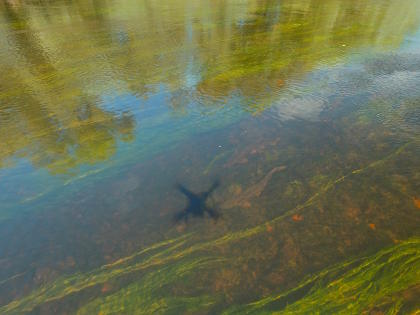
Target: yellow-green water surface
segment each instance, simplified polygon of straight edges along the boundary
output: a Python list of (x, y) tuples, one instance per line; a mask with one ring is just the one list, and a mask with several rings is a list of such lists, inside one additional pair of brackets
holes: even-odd
[(197, 0), (3, 0), (0, 9), (0, 314), (420, 314), (420, 0)]

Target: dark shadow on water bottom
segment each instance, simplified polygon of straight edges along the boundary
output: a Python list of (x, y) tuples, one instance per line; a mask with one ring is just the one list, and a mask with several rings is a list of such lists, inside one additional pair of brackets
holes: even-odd
[(220, 216), (219, 212), (212, 208), (207, 205), (207, 200), (212, 193), (220, 186), (219, 180), (216, 180), (207, 191), (202, 192), (198, 193), (194, 193), (181, 184), (177, 184), (176, 187), (179, 191), (187, 197), (188, 203), (185, 209), (177, 213), (174, 217), (174, 221), (177, 223), (182, 221), (187, 222), (190, 217), (204, 217), (205, 214), (209, 215), (210, 218), (217, 220)]

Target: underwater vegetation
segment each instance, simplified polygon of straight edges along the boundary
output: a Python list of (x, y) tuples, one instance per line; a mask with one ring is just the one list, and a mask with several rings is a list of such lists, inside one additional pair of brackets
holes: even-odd
[(303, 282), (298, 286), (286, 292), (268, 297), (252, 303), (226, 311), (222, 314), (372, 314), (416, 314), (420, 308), (419, 294), (420, 290), (420, 239), (414, 238), (380, 251), (374, 255), (347, 262), (327, 269)]
[[(197, 238), (197, 231), (153, 245), (133, 254), (87, 272), (81, 272), (62, 277), (34, 289), (31, 293), (0, 308), (0, 313), (9, 314), (36, 311), (68, 310), (84, 312), (123, 313), (131, 314), (132, 310), (168, 314), (184, 311), (210, 313), (225, 310), (235, 312), (229, 306), (245, 299), (248, 303), (260, 296), (262, 301), (237, 307), (241, 311), (256, 312), (270, 310), (286, 311), (294, 305), (290, 312), (306, 313), (317, 302), (323, 310), (329, 311), (335, 308), (344, 314), (349, 306), (350, 313), (370, 308), (391, 306), (397, 309), (412, 309), (411, 291), (416, 296), (415, 286), (418, 282), (419, 246), (418, 238), (400, 241), (418, 222), (417, 197), (413, 198), (410, 185), (401, 186), (407, 181), (402, 178), (384, 191), (372, 182), (386, 175), (391, 177), (398, 173), (413, 176), (418, 174), (404, 171), (410, 164), (400, 162), (418, 163), (416, 152), (417, 142), (408, 142), (381, 159), (368, 164), (334, 180), (326, 181), (317, 179), (317, 188), (306, 201), (278, 216), (257, 226), (227, 232), (219, 237), (204, 242)], [(359, 188), (361, 184), (380, 194), (385, 203), (377, 202), (382, 208), (382, 212), (370, 208), (365, 214), (358, 207), (357, 201), (365, 199), (362, 194), (369, 192)], [(396, 244), (375, 254), (349, 261), (346, 257), (351, 253), (354, 257), (369, 242), (384, 242), (389, 239), (388, 233)], [(283, 175), (289, 170), (279, 166), (268, 171), (256, 184), (259, 198), (271, 186), (275, 175)], [(302, 281), (308, 274), (305, 267), (320, 262), (324, 270), (320, 272), (313, 271), (314, 277)], [(400, 190), (410, 196), (405, 204), (403, 197), (399, 202), (391, 195)], [(360, 305), (355, 305), (353, 289), (364, 293), (360, 300)], [(239, 295), (245, 285), (254, 293), (245, 298)], [(335, 267), (328, 267), (339, 256), (341, 261)], [(332, 305), (323, 301), (331, 298), (336, 304)], [(260, 286), (265, 283), (270, 290), (262, 290)], [(342, 300), (336, 296), (337, 292), (343, 292)], [(276, 281), (272, 287), (267, 285), (267, 281)], [(388, 222), (394, 222), (393, 226), (387, 227)], [(251, 199), (255, 208), (257, 200)], [(271, 291), (279, 294), (263, 294)], [(368, 208), (377, 206), (371, 203)]]
[[(309, 274), (319, 274), (320, 270), (336, 270), (331, 266), (349, 263), (348, 257), (358, 257), (361, 253), (370, 255), (391, 243), (402, 244), (413, 235), (419, 223), (418, 204), (418, 141), (408, 137), (405, 142), (389, 145), (389, 134), (381, 134), (380, 129), (371, 132), (362, 122), (356, 131), (348, 131), (347, 135), (340, 129), (330, 129), (313, 124), (309, 129), (312, 138), (305, 134), (295, 138), (296, 147), (303, 144), (307, 150), (300, 153), (303, 157), (313, 152), (312, 146), (321, 146), (315, 140), (322, 131), (323, 136), (340, 135), (339, 139), (331, 144), (335, 146), (341, 143), (352, 151), (338, 151), (341, 155), (318, 160), (310, 157), (310, 164), (300, 159), (290, 144), (282, 145), (283, 140), (260, 142), (255, 146), (253, 138), (250, 147), (239, 146), (215, 162), (214, 168), (239, 162), (240, 167), (230, 169), (239, 172), (254, 162), (245, 162), (244, 158), (260, 157), (266, 166), (263, 171), (245, 172), (252, 180), (237, 180), (225, 189), (225, 179), (219, 188), (215, 182), (201, 197), (207, 197), (213, 192), (215, 201), (224, 209), (222, 224), (205, 224), (207, 220), (198, 220), (184, 235), (151, 245), (133, 254), (92, 269), (62, 276), (33, 288), (29, 294), (11, 301), (0, 308), (0, 313), (81, 311), (111, 313), (129, 313), (138, 305), (157, 313), (200, 312), (212, 314), (226, 310), (233, 304), (243, 307), (256, 300), (263, 300), (268, 296), (278, 297), (294, 288), (299, 288)], [(281, 311), (285, 300), (291, 306), (295, 294), (287, 294), (285, 298), (269, 306)], [(290, 203), (291, 196), (304, 189), (308, 190), (294, 203)], [(407, 291), (396, 291), (394, 298), (411, 294), (412, 288), (406, 286)], [(274, 209), (259, 219), (257, 210), (263, 208)], [(359, 141), (363, 146), (357, 149), (347, 145), (346, 141)], [(199, 195), (184, 187), (181, 192), (195, 198)], [(417, 274), (407, 275), (408, 282), (415, 285)], [(407, 243), (415, 247), (418, 255), (418, 239)], [(359, 259), (349, 261), (351, 266), (358, 265)], [(155, 279), (162, 277), (158, 285), (148, 278)], [(388, 296), (378, 296), (371, 298), (387, 300)], [(319, 149), (328, 151), (329, 145), (325, 144)], [(244, 156), (244, 150), (255, 153)], [(344, 164), (331, 163), (331, 158)], [(202, 162), (202, 170), (207, 169), (207, 164)], [(156, 231), (153, 224), (148, 233)], [(370, 141), (362, 138), (369, 133)], [(173, 168), (173, 164), (167, 163), (167, 169)], [(179, 199), (179, 193), (174, 193), (175, 199)], [(290, 162), (290, 156), (294, 157), (295, 163)], [(394, 247), (396, 252), (405, 248)], [(397, 266), (402, 260), (394, 260)], [(212, 163), (211, 155), (207, 162)], [(358, 119), (358, 113), (352, 119)], [(182, 150), (177, 153), (182, 157)]]
[[(308, 274), (319, 274), (323, 270), (336, 270), (331, 266), (349, 263), (353, 267), (358, 265), (360, 258), (349, 261), (349, 257), (371, 254), (392, 243), (401, 244), (413, 236), (419, 223), (418, 208), (419, 142), (411, 137), (393, 144), (387, 131), (361, 122), (355, 130), (349, 130), (344, 119), (338, 127), (328, 127), (324, 124), (305, 125), (307, 134), (294, 135), (292, 143), (285, 136), (288, 129), (267, 129), (274, 136), (263, 141), (250, 142), (232, 149), (214, 163), (213, 168), (217, 169), (223, 165), (250, 178), (224, 179), (219, 189), (217, 182), (202, 193), (194, 193), (183, 186), (179, 188), (181, 192), (199, 203), (211, 194), (223, 210), (223, 223), (206, 225), (206, 220), (199, 220), (181, 237), (170, 237), (177, 234), (166, 234), (169, 240), (148, 246), (138, 252), (87, 271), (72, 272), (34, 287), (28, 295), (12, 300), (0, 308), (0, 313), (10, 314), (29, 312), (54, 313), (80, 311), (110, 313), (130, 313), (140, 304), (142, 309), (165, 314), (181, 312), (206, 313), (229, 311), (232, 304), (253, 309), (252, 301), (263, 300), (268, 296), (275, 298), (304, 284)], [(407, 270), (403, 283), (390, 293), (393, 300), (410, 295), (419, 275)], [(291, 305), (296, 302), (291, 292), (268, 307), (279, 311), (288, 310), (283, 307), (284, 301)], [(315, 159), (313, 147), (318, 147), (322, 153), (342, 144), (344, 150), (321, 159)], [(376, 307), (380, 299), (389, 301), (390, 297), (378, 294), (372, 297), (374, 306), (364, 301), (360, 307)], [(393, 246), (392, 254), (412, 246), (418, 255), (418, 239), (403, 247)], [(262, 161), (265, 168), (251, 172), (242, 172)], [(315, 141), (321, 134), (325, 137), (337, 137), (334, 141), (322, 143)], [(263, 208), (274, 209), (260, 218), (258, 210)], [(189, 169), (191, 161), (186, 161), (187, 168), (177, 163), (181, 173)], [(200, 168), (192, 168), (195, 173), (208, 168), (207, 163), (203, 162)], [(348, 146), (348, 141), (360, 143), (360, 147)], [(296, 155), (295, 148), (300, 146), (307, 148)], [(152, 224), (147, 233), (154, 233), (157, 226)], [(397, 258), (393, 266), (405, 268)], [(168, 227), (163, 224), (159, 233), (165, 233)], [(169, 169), (173, 169), (173, 164), (161, 161)], [(182, 157), (185, 151), (170, 151)], [(414, 259), (408, 261), (414, 264), (413, 271), (419, 262)], [(350, 117), (359, 120), (359, 112)], [(202, 138), (196, 141), (208, 147)], [(179, 199), (179, 192), (173, 192), (175, 199)], [(291, 196), (301, 196), (290, 203)], [(323, 291), (319, 294), (329, 296), (330, 292)], [(237, 136), (238, 130), (233, 129), (232, 134)], [(381, 280), (375, 275), (373, 283)], [(207, 162), (212, 163), (213, 159), (210, 155)], [(341, 302), (348, 306), (349, 299)], [(168, 211), (168, 219), (174, 213)], [(376, 292), (367, 291), (369, 296)]]
[[(418, 298), (420, 270), (420, 239), (412, 238), (368, 256), (344, 262), (324, 270), (306, 279), (295, 287), (279, 294), (270, 296), (249, 304), (229, 308), (222, 314), (296, 314), (319, 313), (361, 314), (376, 310), (388, 314), (408, 314), (415, 311), (420, 307)], [(48, 288), (42, 289), (21, 300), (0, 308), (1, 314), (12, 314), (31, 311), (37, 306), (70, 296), (85, 288), (100, 284), (99, 297), (86, 303), (78, 310), (77, 314), (175, 314), (179, 312), (189, 312), (210, 313), (224, 299), (219, 295), (197, 289), (194, 295), (184, 295), (185, 284), (191, 283), (192, 288), (200, 275), (230, 262), (223, 259), (214, 257), (184, 258), (175, 263), (154, 268), (140, 277), (132, 273), (146, 266), (145, 262), (140, 265), (133, 264), (138, 257), (132, 256), (103, 267), (89, 274), (80, 274), (69, 277), (64, 277)], [(148, 251), (152, 251), (171, 244), (175, 244), (150, 258), (153, 260), (159, 256), (176, 255), (175, 248), (184, 241), (180, 239), (164, 243), (137, 254), (142, 256)], [(127, 271), (131, 273), (131, 283), (120, 289), (115, 277)]]
[(208, 295), (178, 296), (174, 290), (164, 289), (169, 285), (180, 281), (194, 281), (193, 274), (202, 271), (210, 265), (215, 265), (220, 264), (224, 261), (213, 258), (207, 258), (203, 257), (198, 259), (184, 261), (171, 265), (169, 265), (148, 274), (137, 282), (131, 284), (116, 292), (88, 303), (78, 310), (77, 314), (150, 314), (180, 314), (204, 311), (208, 309), (216, 302), (215, 298)]

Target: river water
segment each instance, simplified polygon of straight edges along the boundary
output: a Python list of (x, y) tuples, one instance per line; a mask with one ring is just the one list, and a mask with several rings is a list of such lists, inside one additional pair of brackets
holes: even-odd
[(4, 0), (0, 4), (0, 314), (264, 314), (339, 314), (413, 314), (420, 309), (420, 3), (416, 0), (256, 0), (208, 1), (64, 0)]

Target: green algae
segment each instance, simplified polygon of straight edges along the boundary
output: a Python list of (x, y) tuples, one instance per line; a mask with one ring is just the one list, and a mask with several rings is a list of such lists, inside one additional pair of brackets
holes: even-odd
[(221, 159), (228, 154), (227, 150), (216, 155), (210, 162), (206, 167), (203, 172), (203, 175), (205, 175), (209, 174), (210, 171), (216, 162)]
[(113, 294), (93, 300), (78, 310), (77, 314), (163, 314), (178, 314), (187, 312), (202, 311), (211, 306), (215, 303), (215, 298), (209, 296), (177, 297), (176, 291), (171, 291), (165, 292), (165, 287), (169, 284), (192, 281), (192, 279), (187, 278), (193, 273), (198, 273), (202, 270), (210, 265), (220, 264), (222, 261), (212, 258), (201, 258), (192, 260), (182, 261), (175, 264), (165, 266), (155, 271), (150, 272), (137, 282), (129, 285)]
[[(296, 287), (286, 292), (268, 297), (250, 304), (229, 309), (223, 314), (262, 314), (277, 313), (282, 314), (333, 313), (348, 314), (361, 313), (365, 310), (381, 306), (384, 299), (390, 315), (404, 306), (404, 299), (392, 296), (419, 283), (420, 274), (420, 239), (414, 238), (380, 251), (374, 255), (346, 262), (325, 270), (314, 276), (304, 281)], [(110, 295), (95, 299), (79, 309), (78, 314), (148, 314), (152, 313), (161, 314), (174, 314), (181, 312), (188, 312), (204, 311), (217, 302), (218, 298), (206, 295), (198, 296), (176, 296), (166, 289), (168, 284), (173, 285), (177, 282), (188, 282), (188, 276), (201, 271), (205, 271), (208, 267), (223, 263), (220, 259), (199, 258), (195, 259), (182, 260), (173, 264), (163, 266), (154, 271), (150, 271), (139, 280)], [(32, 310), (27, 305), (23, 308), (14, 306), (0, 309), (5, 314)], [(302, 295), (301, 291), (308, 292), (296, 300), (296, 296)], [(64, 284), (68, 285), (71, 280), (67, 280)], [(68, 290), (66, 294), (72, 293)]]
[[(87, 273), (78, 273), (68, 277), (61, 277), (51, 284), (40, 288), (22, 299), (12, 302), (7, 305), (0, 308), (0, 312), (5, 313), (27, 312), (32, 310), (40, 304), (53, 301), (74, 293), (106, 282), (123, 275), (148, 268), (165, 261), (166, 256), (180, 246), (184, 244), (188, 234), (176, 239), (169, 240), (153, 245), (134, 254), (98, 268)], [(159, 250), (156, 254), (153, 252)]]
[[(420, 274), (420, 239), (414, 238), (380, 251), (374, 255), (346, 263), (330, 268), (303, 282), (296, 288), (276, 296), (271, 296), (250, 304), (228, 310), (223, 314), (351, 314), (361, 314), (380, 305), (382, 300), (387, 297), (391, 297), (403, 290), (419, 284)], [(397, 314), (404, 304), (403, 298), (393, 300), (386, 310), (388, 314)], [(297, 291), (310, 285), (310, 290), (302, 297), (288, 300), (288, 297), (292, 297)], [(330, 277), (341, 270), (345, 270), (343, 274), (336, 277)], [(347, 268), (357, 263), (356, 267)]]

